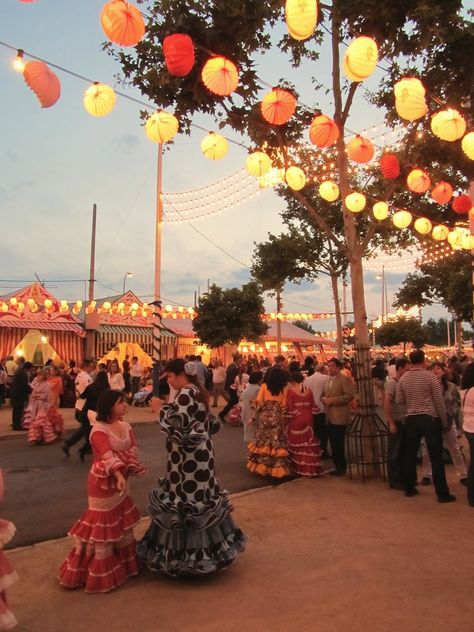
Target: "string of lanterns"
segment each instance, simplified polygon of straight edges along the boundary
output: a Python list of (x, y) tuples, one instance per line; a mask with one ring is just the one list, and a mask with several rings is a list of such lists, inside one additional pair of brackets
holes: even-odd
[(266, 314), (261, 318), (265, 321), (273, 321), (277, 320), (282, 321), (287, 321), (300, 320), (307, 321), (325, 320), (334, 318), (334, 313), (293, 313), (271, 312), (273, 313)]

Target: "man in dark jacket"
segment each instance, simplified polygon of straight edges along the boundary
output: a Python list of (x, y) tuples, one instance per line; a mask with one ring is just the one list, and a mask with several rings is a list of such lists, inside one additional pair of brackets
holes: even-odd
[(228, 403), (218, 416), (224, 421), (224, 418), (233, 407), (238, 404), (239, 399), (238, 398), (237, 389), (233, 387), (236, 378), (239, 373), (239, 366), (242, 360), (241, 354), (236, 353), (233, 357), (233, 362), (226, 368), (226, 376), (224, 388), (228, 395), (229, 399)]
[(21, 357), (17, 359), (18, 367), (14, 375), (10, 391), (10, 401), (12, 408), (12, 427), (14, 431), (22, 431), (21, 423), (25, 408), (27, 404), (30, 390), (29, 387), (29, 372), (33, 365), (29, 362), (25, 362), (24, 358)]

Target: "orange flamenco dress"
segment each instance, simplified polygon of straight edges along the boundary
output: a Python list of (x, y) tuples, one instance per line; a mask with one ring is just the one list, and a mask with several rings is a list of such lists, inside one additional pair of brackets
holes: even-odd
[(260, 389), (256, 402), (257, 412), (256, 421), (257, 427), (253, 441), (248, 444), (247, 468), (252, 472), (265, 476), (281, 478), (290, 474), (289, 462), (289, 454), (284, 429), (284, 420), (287, 398), (287, 387), (277, 395), (272, 395), (264, 383)]
[(126, 490), (120, 494), (117, 489), (114, 473), (119, 470), (125, 478), (144, 475), (146, 469), (138, 462), (136, 442), (131, 427), (126, 422), (120, 421), (119, 425), (126, 426), (124, 437), (115, 434), (108, 423), (97, 422), (93, 427), (90, 437), (94, 460), (88, 478), (87, 486), (88, 498), (88, 509), (73, 526), (69, 532), (77, 544), (61, 566), (58, 579), (61, 585), (70, 588), (85, 586), (85, 593), (107, 592), (119, 586), (130, 576), (138, 574), (138, 566), (133, 529), (140, 519), (140, 514), (128, 493), (128, 480)]

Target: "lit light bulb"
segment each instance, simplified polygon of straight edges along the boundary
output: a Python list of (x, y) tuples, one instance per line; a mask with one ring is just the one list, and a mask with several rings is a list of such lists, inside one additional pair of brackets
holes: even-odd
[(19, 73), (23, 73), (25, 66), (24, 59), (23, 61), (24, 52), (22, 49), (18, 49), (16, 58), (15, 59), (12, 63), (12, 65), (15, 71)]

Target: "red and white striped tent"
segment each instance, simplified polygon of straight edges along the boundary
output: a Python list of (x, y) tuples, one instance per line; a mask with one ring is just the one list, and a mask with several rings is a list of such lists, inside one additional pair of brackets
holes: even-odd
[(10, 355), (27, 336), (30, 331), (37, 331), (52, 348), (58, 358), (65, 362), (74, 359), (81, 362), (84, 352), (84, 329), (79, 319), (70, 312), (68, 308), (52, 295), (39, 283), (34, 283), (22, 289), (0, 297), (0, 358)]

